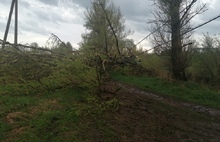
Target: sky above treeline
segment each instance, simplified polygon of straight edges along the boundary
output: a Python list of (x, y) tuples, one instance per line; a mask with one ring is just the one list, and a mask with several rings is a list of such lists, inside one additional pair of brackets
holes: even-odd
[[(90, 7), (91, 0), (18, 0), (19, 6), (19, 26), (18, 31), (19, 37), (18, 42), (22, 44), (37, 42), (40, 46), (44, 46), (51, 33), (53, 33), (65, 42), (70, 41), (74, 47), (78, 47), (78, 44), (81, 40), (81, 34), (86, 32), (84, 25), (85, 21), (84, 16), (86, 9)], [(153, 8), (152, 0), (112, 0), (116, 7), (120, 7), (121, 13), (123, 14), (125, 21), (125, 25), (127, 29), (135, 32), (127, 38), (134, 39), (135, 43), (136, 43), (142, 39), (150, 33), (149, 29), (150, 27), (149, 20), (152, 20), (152, 15), (149, 11)], [(204, 13), (194, 18), (191, 25), (195, 26), (201, 24), (216, 16), (220, 15), (220, 0), (199, 0), (199, 4), (206, 3), (209, 9)], [(220, 32), (220, 18), (214, 21), (196, 30), (195, 30), (193, 38), (197, 39), (197, 40), (201, 39), (204, 33), (208, 33), (211, 35), (218, 35)], [(3, 39), (9, 12), (12, 0), (0, 0), (0, 39)], [(13, 42), (14, 24), (14, 20), (12, 20), (8, 38), (8, 41)], [(151, 45), (149, 41), (146, 40), (140, 44), (145, 48), (150, 48)]]

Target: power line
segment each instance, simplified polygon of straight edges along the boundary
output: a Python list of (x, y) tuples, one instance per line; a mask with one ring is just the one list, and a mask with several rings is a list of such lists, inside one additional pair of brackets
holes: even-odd
[(164, 24), (149, 34), (137, 43), (136, 42), (135, 47), (138, 45), (150, 36), (152, 35), (159, 30), (166, 24), (169, 22), (165, 22)]
[[(215, 17), (197, 26), (193, 28), (192, 28), (189, 30), (180, 34), (180, 35), (173, 39), (169, 40), (166, 42), (153, 47), (143, 52), (143, 53), (146, 52), (153, 50), (155, 48), (159, 47), (168, 43), (175, 39), (188, 33), (194, 31), (194, 30), (199, 28), (219, 18), (220, 18), (220, 15), (219, 15)], [(149, 34), (152, 35), (152, 34), (153, 33)], [(154, 32), (156, 32), (155, 30)], [(146, 37), (145, 38), (146, 40)]]
[[(136, 43), (134, 47), (135, 47), (145, 40), (146, 39), (157, 31), (159, 30), (170, 21), (168, 20), (164, 23), (158, 28), (149, 34), (137, 43)], [(191, 4), (181, 11), (180, 13), (184, 12), (185, 9), (186, 11), (183, 15), (185, 15), (190, 8), (197, 0), (193, 0)], [(183, 18), (185, 16), (181, 17)]]
[[(215, 17), (197, 26), (185, 32), (184, 32), (175, 38), (173, 39), (175, 39), (183, 35), (195, 30), (196, 29), (197, 29), (215, 20), (219, 18), (220, 18), (220, 15), (219, 15)], [(152, 48), (145, 51), (142, 53), (147, 52), (153, 50), (153, 49), (168, 43), (169, 42), (173, 40), (169, 40), (166, 42), (153, 47)], [(142, 40), (142, 41), (154, 33), (161, 28), (162, 28), (162, 26), (160, 27), (154, 31), (152, 32), (143, 39)], [(2, 44), (4, 42), (1, 38), (0, 40), (0, 44)], [(14, 45), (8, 42), (6, 42), (6, 44), (12, 45)], [(24, 46), (23, 44), (22, 46)]]

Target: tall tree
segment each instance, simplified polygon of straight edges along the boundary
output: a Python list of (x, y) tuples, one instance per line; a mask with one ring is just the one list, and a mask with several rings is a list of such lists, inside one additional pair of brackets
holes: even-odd
[(116, 8), (116, 6), (108, 0), (94, 0), (91, 4), (91, 8), (86, 11), (85, 16), (85, 20), (86, 22), (84, 26), (88, 31), (89, 32), (82, 35), (83, 40), (80, 44), (81, 49), (82, 48), (92, 49), (97, 53), (99, 53), (107, 55), (112, 54), (121, 54), (121, 50), (120, 45), (125, 39), (129, 32), (125, 32), (124, 20), (119, 8)]
[(190, 39), (192, 32), (188, 32), (191, 28), (191, 20), (197, 15), (202, 13), (206, 10), (206, 6), (207, 5), (203, 4), (198, 7), (197, 0), (154, 0), (156, 9), (153, 13), (155, 20), (151, 21), (153, 25), (152, 28), (154, 32), (153, 37), (152, 43), (156, 46), (155, 51), (158, 53), (163, 53), (169, 56), (170, 62), (170, 69), (175, 79), (183, 80), (187, 80), (186, 73), (186, 69), (191, 58), (189, 53), (190, 51), (189, 44), (191, 44)]

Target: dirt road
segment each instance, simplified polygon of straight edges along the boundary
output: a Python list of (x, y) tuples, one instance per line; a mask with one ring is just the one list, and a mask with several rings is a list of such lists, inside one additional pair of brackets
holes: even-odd
[(120, 107), (118, 111), (113, 113), (115, 114), (109, 113), (109, 122), (112, 127), (115, 131), (118, 136), (118, 141), (132, 141), (145, 142), (149, 141), (178, 142), (220, 142), (220, 111), (214, 109), (188, 103), (173, 100), (173, 99), (147, 92), (134, 86), (120, 83), (114, 83), (115, 88), (121, 88), (115, 96), (120, 102)]

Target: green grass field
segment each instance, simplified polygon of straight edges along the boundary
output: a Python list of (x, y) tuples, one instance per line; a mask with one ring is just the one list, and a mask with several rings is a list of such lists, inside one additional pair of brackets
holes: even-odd
[[(50, 91), (42, 91), (42, 88), (39, 88), (39, 93), (35, 88), (34, 92), (30, 92), (31, 90), (27, 85), (20, 88), (16, 85), (0, 86), (0, 142), (58, 142), (62, 141), (71, 142), (83, 142), (89, 141), (93, 142), (100, 141), (107, 141), (111, 142), (118, 141), (142, 141), (146, 140), (153, 141), (178, 141), (183, 139), (186, 141), (193, 139), (200, 139), (206, 141), (210, 139), (214, 141), (219, 138), (220, 131), (218, 126), (220, 121), (218, 117), (202, 114), (183, 108), (177, 108), (156, 100), (150, 99), (143, 95), (130, 93), (123, 90), (116, 95), (108, 94), (105, 101), (95, 95), (90, 94), (81, 88), (75, 88), (67, 87), (62, 89), (58, 89)], [(220, 108), (218, 103), (219, 97), (219, 93), (204, 88), (198, 84), (194, 83), (169, 83), (157, 78), (124, 76), (119, 74), (113, 74), (114, 78), (122, 82), (130, 83), (141, 88), (179, 99), (218, 108)]]
[[(14, 141), (19, 142), (28, 142), (71, 141), (83, 141), (87, 139), (91, 139), (92, 136), (102, 130), (106, 137), (106, 139), (111, 138), (113, 132), (109, 129), (105, 128), (104, 122), (101, 117), (102, 110), (95, 105), (98, 103), (94, 97), (87, 94), (80, 89), (74, 88), (76, 89), (69, 89), (61, 90), (40, 95), (0, 95), (0, 141), (6, 141), (10, 142)], [(90, 129), (94, 129), (95, 126), (98, 132), (94, 131), (94, 133), (82, 135), (85, 131), (89, 131)], [(95, 118), (99, 118), (100, 116), (100, 121)]]
[(177, 82), (179, 81), (171, 82), (165, 81), (161, 79), (152, 77), (138, 77), (134, 76), (122, 75), (118, 73), (113, 73), (112, 75), (114, 79), (119, 81), (121, 82), (128, 83), (134, 85), (151, 92), (155, 93), (159, 93), (159, 94), (168, 96), (185, 101), (207, 106), (215, 108), (220, 108), (220, 92), (213, 90), (209, 89), (209, 87), (193, 82)]

